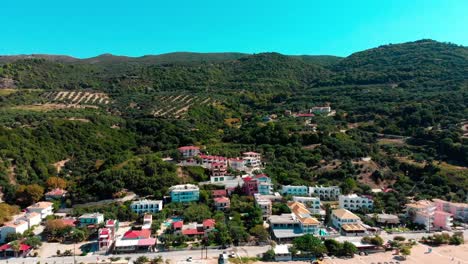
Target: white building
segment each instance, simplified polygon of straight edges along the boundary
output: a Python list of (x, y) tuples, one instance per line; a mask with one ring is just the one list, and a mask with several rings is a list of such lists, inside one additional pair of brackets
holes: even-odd
[(231, 158), (227, 160), (230, 168), (237, 171), (245, 171), (246, 167), (246, 163), (244, 159), (236, 158)]
[(179, 151), (184, 158), (188, 158), (196, 156), (200, 154), (200, 148), (195, 146), (184, 146), (177, 149), (179, 150)]
[(161, 211), (163, 207), (163, 201), (161, 200), (149, 200), (145, 199), (143, 200), (134, 201), (131, 203), (131, 207), (132, 211), (138, 214), (147, 213), (156, 213)]
[(321, 209), (321, 205), (320, 198), (318, 197), (309, 197), (297, 196), (293, 196), (293, 201), (299, 202), (305, 204), (310, 212), (315, 215), (322, 214), (326, 213), (325, 212), (325, 211)]
[(4, 224), (0, 229), (0, 243), (4, 243), (8, 235), (14, 233), (19, 233), (21, 234), (25, 232), (28, 228), (28, 222), (24, 220), (20, 219), (16, 219), (9, 222), (4, 223)]
[(199, 201), (199, 197), (200, 191), (198, 186), (191, 184), (184, 184), (182, 185), (176, 185), (169, 188), (172, 203), (173, 202), (192, 202)]
[(338, 209), (332, 211), (332, 222), (333, 226), (343, 234), (348, 235), (363, 235), (366, 231), (366, 227), (362, 226), (361, 221), (359, 217), (353, 213), (345, 209)]
[(253, 171), (254, 170), (258, 170), (262, 169), (261, 154), (256, 152), (245, 152), (242, 154), (245, 166), (249, 169)]
[(339, 195), (341, 195), (341, 189), (337, 186), (316, 186), (312, 187), (309, 187), (309, 193), (312, 197), (312, 195), (319, 197), (322, 200), (338, 200)]
[(356, 210), (365, 209), (369, 210), (373, 208), (373, 202), (372, 198), (364, 196), (359, 196), (355, 194), (352, 194), (348, 195), (340, 195), (339, 198), (339, 204), (340, 208), (342, 208), (353, 211)]
[(276, 245), (274, 248), (275, 257), (275, 261), (291, 261), (292, 259), (292, 255), (287, 245)]
[(323, 113), (327, 114), (331, 112), (331, 107), (329, 106), (314, 106), (316, 107), (312, 107), (309, 111), (310, 113), (314, 113), (319, 114)]
[(302, 186), (284, 185), (282, 187), (282, 194), (285, 195), (305, 196), (309, 196), (309, 187), (302, 185)]
[(260, 209), (261, 209), (263, 218), (264, 220), (268, 219), (269, 215), (270, 217), (272, 213), (272, 204), (271, 200), (258, 193), (256, 193), (255, 195), (254, 193), (255, 203)]
[(34, 226), (40, 225), (42, 219), (40, 214), (35, 212), (30, 212), (32, 213), (27, 213), (23, 214), (16, 218), (18, 220), (23, 220), (27, 222), (28, 224), (28, 228), (32, 228)]
[(26, 208), (27, 211), (31, 213), (34, 212), (40, 214), (42, 219), (46, 218), (48, 216), (53, 214), (53, 204), (52, 202), (48, 202), (40, 201), (42, 202), (38, 202)]

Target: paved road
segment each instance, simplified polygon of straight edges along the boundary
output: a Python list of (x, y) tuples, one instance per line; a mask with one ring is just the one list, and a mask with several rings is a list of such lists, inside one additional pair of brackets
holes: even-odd
[[(124, 258), (129, 257), (133, 260), (140, 256), (144, 255), (149, 258), (153, 258), (157, 256), (161, 256), (165, 259), (170, 259), (173, 263), (184, 260), (191, 256), (195, 260), (201, 260), (201, 251), (197, 250), (184, 250), (182, 251), (176, 251), (138, 254), (130, 254), (112, 255), (104, 256), (100, 255), (76, 256), (77, 263), (83, 262), (86, 263), (91, 263), (106, 260), (110, 257), (114, 256)], [(247, 256), (252, 257), (265, 252), (269, 249), (269, 246), (248, 246), (244, 247), (231, 248), (223, 250), (212, 249), (208, 250), (208, 258), (216, 258), (224, 251), (235, 251), (240, 257)], [(22, 264), (37, 263), (38, 260), (42, 264), (46, 263), (51, 264), (73, 264), (73, 257), (56, 257), (44, 258), (38, 257), (40, 258), (14, 258), (8, 259), (8, 263), (15, 264)], [(384, 233), (380, 235), (385, 241), (393, 239), (394, 236), (399, 235), (406, 237), (408, 239), (414, 239), (418, 240), (423, 236), (428, 236), (428, 233), (416, 233), (394, 234), (388, 234)], [(342, 237), (335, 238), (339, 241), (345, 241), (356, 242), (360, 241), (362, 237)], [(464, 230), (464, 237), (468, 239), (468, 230)], [(0, 263), (6, 263), (6, 260), (0, 260)]]
[[(158, 252), (156, 253), (132, 254), (107, 255), (107, 256), (96, 255), (82, 256), (76, 256), (76, 262), (78, 263), (82, 262), (87, 263), (95, 263), (109, 258), (114, 256), (123, 258), (130, 257), (133, 261), (138, 257), (144, 255), (149, 258), (153, 258), (157, 256), (161, 256), (165, 259), (170, 259), (174, 264), (175, 262), (185, 260), (191, 256), (194, 260), (201, 260), (201, 251), (197, 250), (185, 250), (183, 251)], [(58, 257), (42, 258), (14, 258), (8, 259), (8, 264), (27, 264), (40, 262), (42, 264), (46, 263), (51, 264), (73, 264), (73, 257)], [(254, 256), (263, 253), (269, 249), (269, 246), (254, 246), (252, 247), (240, 247), (236, 250), (241, 257), (246, 256)], [(231, 251), (235, 249), (233, 248), (223, 250), (213, 249), (208, 250), (208, 258), (217, 258), (224, 251)], [(0, 263), (6, 263), (6, 260), (0, 260)]]

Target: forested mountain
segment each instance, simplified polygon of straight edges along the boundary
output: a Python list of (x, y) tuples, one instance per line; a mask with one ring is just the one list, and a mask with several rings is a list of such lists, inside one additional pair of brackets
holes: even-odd
[[(123, 188), (128, 188), (140, 194), (161, 197), (169, 185), (179, 182), (196, 182), (207, 175), (188, 172), (189, 177), (180, 177), (174, 166), (160, 160), (166, 156), (177, 157), (176, 148), (183, 145), (203, 145), (209, 153), (235, 157), (245, 150), (259, 150), (267, 160), (267, 172), (277, 184), (339, 184), (347, 192), (370, 193), (370, 188), (396, 187), (400, 192), (379, 195), (380, 207), (393, 211), (405, 201), (405, 196), (439, 197), (457, 201), (463, 201), (468, 193), (468, 146), (465, 122), (468, 115), (468, 47), (428, 40), (388, 45), (356, 53), (344, 58), (329, 56), (287, 56), (276, 53), (245, 54), (237, 53), (175, 53), (135, 58), (107, 55), (81, 60), (65, 56), (0, 57), (0, 185), (6, 201), (16, 202), (18, 186), (32, 184), (44, 186), (49, 177), (58, 176), (67, 180), (73, 203), (108, 198)], [(312, 107), (328, 104), (337, 112), (332, 116), (317, 115), (307, 120), (285, 115), (285, 109), (302, 114)], [(360, 159), (366, 156), (372, 157), (372, 162), (364, 164)], [(59, 170), (56, 163), (65, 160), (65, 166)]]

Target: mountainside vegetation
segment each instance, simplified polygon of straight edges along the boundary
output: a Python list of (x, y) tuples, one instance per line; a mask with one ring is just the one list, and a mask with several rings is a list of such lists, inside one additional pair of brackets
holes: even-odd
[[(354, 192), (368, 194), (375, 188), (393, 188), (399, 191), (375, 194), (376, 211), (397, 212), (410, 195), (419, 198), (437, 197), (463, 202), (468, 194), (468, 143), (466, 128), (468, 89), (468, 47), (428, 40), (387, 45), (353, 54), (345, 58), (329, 56), (287, 56), (276, 53), (263, 53), (252, 55), (237, 53), (212, 53), (208, 54), (176, 53), (135, 58), (106, 55), (82, 60), (64, 56), (0, 57), (0, 183), (3, 200), (14, 204), (20, 197), (18, 191), (33, 183), (46, 188), (49, 177), (58, 177), (66, 180), (72, 203), (78, 203), (111, 198), (125, 188), (142, 195), (165, 196), (170, 185), (194, 181), (182, 177), (173, 164), (163, 161), (164, 157), (177, 157), (176, 147), (187, 145), (204, 145), (208, 153), (237, 157), (243, 151), (253, 150), (260, 151), (268, 164), (266, 170), (276, 184), (339, 184), (345, 193)], [(286, 114), (288, 109), (294, 113), (307, 113), (311, 107), (329, 105), (335, 111), (332, 115), (318, 114), (307, 118)], [(362, 157), (371, 157), (371, 161), (362, 161)], [(61, 161), (66, 161), (62, 167), (55, 165)]]

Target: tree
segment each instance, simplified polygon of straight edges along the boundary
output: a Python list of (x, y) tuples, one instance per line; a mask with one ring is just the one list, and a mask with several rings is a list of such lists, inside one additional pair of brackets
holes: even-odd
[(143, 264), (149, 262), (149, 261), (148, 257), (144, 256), (140, 256), (133, 262), (136, 264)]
[(42, 245), (41, 239), (39, 237), (35, 236), (30, 236), (32, 237), (28, 237), (24, 240), (24, 244), (25, 244), (32, 247), (33, 248), (37, 249), (38, 248)]
[(293, 246), (297, 249), (301, 251), (309, 253), (315, 256), (321, 255), (327, 251), (327, 249), (320, 239), (310, 234), (306, 234), (293, 240)]
[(400, 249), (400, 253), (404, 258), (404, 259), (411, 254), (411, 250), (410, 247), (404, 247)]
[(0, 225), (3, 225), (4, 222), (9, 221), (11, 220), (13, 215), (18, 214), (20, 211), (19, 207), (17, 206), (10, 205), (6, 203), (0, 203)]
[(70, 232), (70, 237), (72, 241), (76, 243), (84, 241), (88, 238), (88, 232), (83, 229), (73, 228)]
[(354, 256), (354, 254), (356, 254), (358, 250), (357, 250), (356, 246), (352, 243), (348, 241), (343, 242), (342, 251), (341, 255), (348, 256)]
[(20, 249), (20, 243), (17, 239), (16, 241), (12, 241), (10, 244), (12, 250), (14, 251), (15, 257), (17, 257)]
[(53, 189), (57, 188), (64, 189), (67, 187), (67, 182), (63, 179), (58, 177), (52, 176), (53, 177), (49, 177), (46, 182), (46, 185), (48, 189)]
[(154, 264), (159, 264), (163, 263), (163, 259), (162, 256), (159, 255), (155, 257), (151, 260), (151, 262), (149, 263)]
[(211, 218), (211, 211), (209, 207), (207, 205), (203, 204), (199, 204), (193, 203), (195, 204), (192, 204), (183, 211), (183, 216), (185, 221), (190, 222), (201, 222), (205, 219)]
[(275, 253), (273, 249), (270, 249), (268, 250), (264, 253), (262, 257), (262, 261), (274, 261), (275, 259)]
[(340, 256), (342, 252), (343, 248), (343, 247), (342, 243), (333, 239), (326, 239), (324, 242), (325, 247), (326, 245), (327, 251), (330, 255)]
[(17, 202), (23, 206), (27, 206), (37, 202), (43, 197), (44, 192), (44, 188), (36, 184), (33, 184), (29, 185), (20, 185), (17, 190), (16, 194)]
[(268, 240), (269, 235), (267, 231), (263, 226), (264, 225), (257, 225), (250, 229), (250, 234), (251, 234), (257, 238), (259, 242), (264, 242)]

